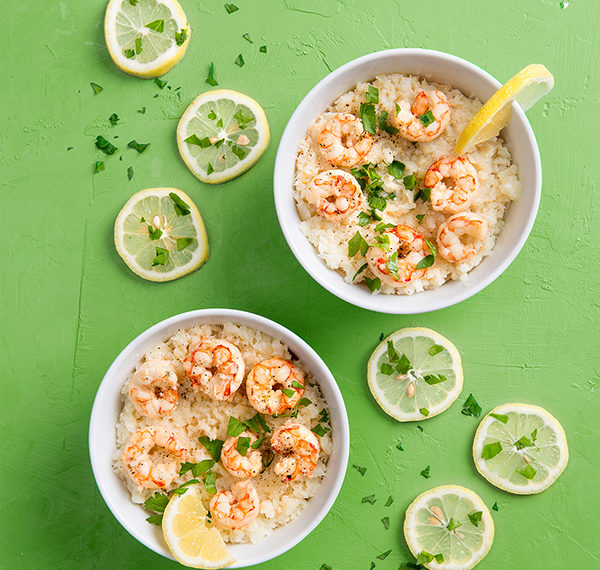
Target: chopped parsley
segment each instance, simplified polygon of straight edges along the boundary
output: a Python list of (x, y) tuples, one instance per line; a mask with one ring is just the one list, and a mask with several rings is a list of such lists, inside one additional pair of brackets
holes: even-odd
[(148, 523), (160, 526), (162, 525), (163, 514), (157, 514), (149, 516), (145, 519)]
[(471, 392), (466, 400), (463, 405), (463, 409), (460, 411), (464, 415), (478, 417), (480, 416), (482, 409)]
[(389, 507), (393, 503), (393, 499), (392, 496), (389, 496), (385, 504), (385, 507)]
[(358, 230), (355, 234), (348, 242), (348, 255), (350, 258), (354, 257), (360, 250), (362, 257), (366, 254), (369, 247), (368, 243), (364, 239)]
[(239, 53), (234, 63), (240, 67), (244, 66), (245, 63), (243, 57), (241, 53)]
[(481, 454), (482, 459), (488, 460), (491, 459), (497, 455), (503, 450), (501, 442), (495, 442), (484, 445), (482, 451), (482, 456)]
[(429, 465), (419, 473), (425, 478), (428, 479), (430, 478), (430, 467)]
[(245, 456), (247, 452), (250, 445), (250, 438), (248, 437), (238, 437), (236, 445), (236, 449), (239, 454), (243, 456)]
[(410, 361), (406, 356), (404, 353), (401, 356), (397, 366), (397, 371), (402, 374), (407, 374), (408, 372), (412, 367), (412, 365)]
[(206, 169), (207, 175), (214, 173), (214, 168), (210, 162), (209, 162)]
[(194, 238), (188, 237), (181, 237), (183, 238), (178, 238), (176, 239), (176, 243), (177, 251), (181, 251), (193, 244), (194, 240)]
[(211, 62), (209, 68), (209, 70), (208, 75), (205, 81), (210, 85), (213, 86), (217, 86), (218, 84), (214, 76), (214, 64), (215, 63)]
[(390, 362), (398, 362), (400, 358), (397, 351), (394, 346), (392, 341), (388, 339), (387, 344), (387, 355)]
[(419, 214), (417, 215), (416, 216), (417, 220), (419, 224), (421, 224), (425, 216), (425, 214)]
[(164, 19), (157, 19), (145, 25), (146, 28), (153, 30), (159, 33), (163, 33), (164, 31)]
[(188, 143), (199, 146), (202, 148), (209, 148), (212, 144), (209, 138), (205, 137), (201, 139), (195, 134), (193, 134), (183, 140)]
[(145, 114), (146, 112), (146, 107), (139, 108), (137, 112), (141, 114)]
[(417, 425), (417, 428), (422, 432), (424, 432), (424, 429), (421, 427), (423, 426)]
[(430, 267), (434, 264), (435, 258), (437, 251), (434, 245), (429, 240), (425, 239), (425, 241), (430, 251), (430, 254), (423, 257), (416, 265), (416, 269), (425, 269)]
[(476, 527), (478, 527), (482, 519), (482, 511), (478, 511), (467, 515), (471, 523)]
[(243, 110), (239, 108), (233, 116), (233, 118), (237, 121), (239, 129), (242, 130), (246, 128), (254, 119), (254, 116), (245, 114)]
[(423, 379), (426, 383), (430, 385), (434, 385), (443, 382), (447, 380), (446, 376), (440, 374), (436, 376), (432, 374), (428, 374), (423, 376)]
[(528, 438), (526, 436), (522, 436), (519, 440), (517, 440), (514, 444), (517, 450), (521, 450), (525, 448), (525, 447), (529, 447), (533, 445), (532, 441)]
[(391, 375), (393, 374), (395, 370), (393, 366), (389, 364), (384, 362), (383, 364), (382, 362), (380, 369), (381, 373), (385, 374), (386, 375)]
[(516, 472), (520, 474), (524, 477), (529, 480), (532, 480), (535, 476), (537, 472), (536, 471), (530, 464), (528, 464), (521, 469), (517, 469)]
[(378, 121), (379, 129), (388, 133), (394, 135), (398, 133), (398, 129), (390, 125), (387, 121), (389, 115), (387, 111), (383, 111), (379, 116)]
[(332, 567), (326, 564), (322, 564), (322, 567), (321, 565), (320, 570), (332, 570)]
[(144, 506), (149, 510), (156, 512), (163, 512), (168, 504), (169, 500), (168, 496), (162, 493), (156, 492), (153, 496), (149, 497), (144, 503)]
[(417, 183), (417, 181), (416, 177), (412, 174), (408, 175), (403, 178), (403, 183), (406, 189), (409, 190), (413, 190)]
[(428, 409), (426, 408), (420, 408), (419, 410), (421, 414), (425, 416), (429, 416), (430, 413)]
[(239, 10), (239, 9), (235, 4), (229, 3), (225, 3), (224, 5), (226, 10), (228, 14), (230, 14)]
[(443, 351), (444, 349), (445, 348), (440, 345), (434, 344), (429, 348), (428, 352), (430, 356), (434, 356)]
[(150, 238), (150, 240), (159, 240), (163, 233), (161, 229), (148, 225), (147, 227), (148, 229), (148, 234)]
[(139, 154), (143, 153), (148, 147), (151, 143), (139, 143), (135, 140), (131, 140), (128, 144), (127, 147), (135, 149)]
[(183, 475), (189, 471), (191, 471), (194, 478), (198, 477), (210, 469), (215, 463), (215, 461), (211, 459), (206, 459), (208, 460), (203, 460), (197, 463), (189, 462), (183, 462), (180, 468), (179, 475)]
[(175, 42), (177, 46), (181, 46), (186, 41), (187, 37), (187, 30), (184, 28), (177, 32), (175, 34)]
[(371, 222), (371, 217), (365, 212), (361, 211), (359, 214), (358, 218), (358, 222), (359, 226), (363, 227)]
[(117, 148), (108, 141), (102, 136), (97, 136), (95, 143), (95, 146), (104, 153), (108, 155), (112, 155), (116, 152)]
[(217, 491), (216, 486), (216, 473), (211, 472), (209, 471), (203, 475), (203, 480), (206, 491), (212, 494), (216, 494)]
[(222, 440), (218, 439), (212, 440), (206, 436), (198, 437), (198, 441), (204, 446), (215, 462), (219, 461), (221, 454), (222, 447), (224, 443)]
[(434, 558), (434, 555), (430, 554), (431, 553), (424, 551), (422, 551), (418, 554), (417, 559), (417, 564), (426, 564), (432, 562)]
[(162, 265), (164, 266), (168, 265), (169, 261), (169, 254), (168, 250), (160, 247), (156, 247), (156, 255), (153, 260), (152, 265), (153, 267), (158, 265)]
[(239, 420), (232, 416), (230, 416), (229, 419), (227, 431), (227, 435), (234, 437), (238, 437), (247, 427), (245, 423)]
[(403, 446), (401, 442), (400, 442), (398, 443), (397, 443), (395, 447), (397, 447), (395, 448), (401, 451), (405, 451), (404, 450)]
[(380, 220), (382, 219), (375, 214), (374, 210), (383, 211), (387, 204), (387, 200), (396, 198), (394, 193), (384, 194), (381, 176), (376, 172), (377, 164), (366, 164), (359, 168), (353, 168), (351, 171), (352, 175), (356, 178), (361, 188), (367, 196), (368, 205), (373, 209), (370, 213), (372, 218)]
[(141, 37), (137, 37), (135, 40), (135, 51), (136, 55), (142, 52), (142, 39)]
[(165, 89), (164, 88), (167, 84), (167, 80), (163, 80), (157, 77), (157, 78), (154, 79), (154, 83), (161, 89)]
[(96, 161), (94, 167), (94, 173), (97, 173), (104, 170), (105, 169), (104, 162), (100, 161)]
[(493, 510), (498, 511), (499, 511), (499, 507), (497, 502), (496, 501), (492, 507)]
[(288, 388), (287, 388), (283, 390), (284, 394), (289, 398), (293, 398), (296, 394), (296, 391)]
[(388, 165), (388, 171), (393, 177), (397, 179), (401, 179), (403, 175), (405, 168), (405, 164), (399, 161), (394, 160), (391, 164)]
[(187, 203), (182, 200), (176, 193), (170, 191), (169, 196), (173, 203), (175, 211), (178, 216), (184, 216), (190, 214), (190, 208)]
[(251, 36), (247, 33), (245, 33), (241, 36), (250, 43), (254, 43), (250, 37)]
[(119, 120), (120, 120), (117, 114), (115, 113), (113, 113), (109, 118), (109, 122), (110, 122), (112, 126), (116, 126)]
[(367, 470), (367, 467), (360, 466), (356, 464), (353, 465), (353, 467), (362, 475), (360, 476), (364, 476)]
[(377, 498), (376, 500), (374, 493), (373, 495), (366, 496), (362, 498), (362, 503), (368, 503), (372, 505), (376, 502)]
[(263, 53), (267, 53), (267, 47), (266, 45), (262, 45), (261, 47), (260, 45), (259, 52)]
[(330, 428), (325, 427), (321, 424), (320, 423), (315, 426), (315, 427), (311, 429), (315, 434), (321, 437), (325, 435), (326, 433), (330, 431)]
[(435, 118), (431, 110), (427, 110), (427, 112), (422, 115), (418, 116), (419, 121), (420, 120), (424, 127), (426, 127), (435, 122)]
[(377, 556), (378, 559), (383, 560), (391, 553), (391, 549)]
[(366, 93), (365, 94), (365, 98), (367, 103), (371, 103), (375, 104), (379, 102), (379, 90), (375, 87), (371, 85), (369, 85)]
[(124, 49), (123, 51), (123, 55), (128, 59), (133, 59), (135, 56), (135, 51), (132, 49)]
[(103, 87), (98, 84), (91, 82), (90, 85), (95, 95), (103, 91)]
[[(258, 411), (253, 417), (243, 422), (248, 428), (257, 433), (261, 433), (262, 431), (266, 432), (270, 432), (271, 430), (264, 420)], [(311, 403), (309, 399), (303, 398), (310, 403)]]
[(381, 286), (381, 282), (380, 278), (376, 278), (372, 279), (367, 277), (365, 277), (365, 282), (370, 291), (373, 292), (377, 290), (380, 290)]
[(448, 521), (447, 529), (450, 531), (454, 530), (459, 527), (463, 524), (453, 518), (450, 518), (449, 523)]
[(375, 231), (380, 233), (386, 230), (386, 229), (393, 228), (395, 224), (381, 222), (375, 227)]
[(129, 181), (131, 181), (133, 177), (134, 173), (133, 167), (131, 166), (130, 165), (127, 169), (127, 177)]
[(386, 516), (381, 519), (381, 521), (385, 529), (388, 530), (390, 525), (390, 521), (389, 517)]
[(359, 113), (360, 118), (362, 122), (364, 130), (371, 134), (375, 134), (377, 130), (377, 118), (374, 104), (370, 103), (361, 103)]

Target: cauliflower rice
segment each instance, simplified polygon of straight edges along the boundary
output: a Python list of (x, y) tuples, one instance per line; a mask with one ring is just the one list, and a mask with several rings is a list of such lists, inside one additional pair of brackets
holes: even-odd
[[(318, 146), (317, 138), (325, 123), (335, 113), (350, 113), (358, 116), (369, 84), (379, 89), (379, 103), (375, 104), (377, 116), (386, 110), (390, 119), (395, 111), (395, 102), (402, 99), (412, 102), (419, 91), (437, 89), (445, 94), (451, 107), (451, 122), (440, 136), (432, 141), (413, 143), (399, 136), (380, 130), (373, 136), (374, 144), (362, 164), (369, 163), (379, 165), (376, 169), (382, 180), (385, 191), (395, 195), (380, 214), (384, 223), (410, 225), (434, 244), (439, 226), (445, 221), (446, 215), (433, 209), (429, 202), (413, 198), (422, 182), (428, 168), (441, 157), (454, 154), (454, 147), (462, 130), (483, 104), (477, 99), (466, 97), (462, 92), (447, 85), (430, 82), (418, 77), (399, 74), (378, 75), (371, 83), (360, 83), (353, 89), (342, 95), (323, 113), (314, 120), (299, 147), (296, 168), (294, 195), (301, 220), (300, 228), (327, 266), (341, 273), (347, 283), (360, 283), (375, 276), (367, 268), (354, 279), (355, 275), (365, 263), (365, 258), (359, 253), (351, 259), (348, 255), (348, 242), (358, 229), (368, 243), (374, 243), (376, 221), (360, 228), (357, 211), (342, 221), (331, 221), (319, 215), (309, 199), (309, 184), (318, 173), (333, 168), (323, 157)], [(503, 226), (503, 219), (510, 202), (520, 197), (521, 189), (517, 168), (503, 139), (497, 137), (479, 145), (466, 155), (476, 169), (479, 181), (479, 189), (469, 210), (484, 217), (489, 227), (485, 242), (476, 255), (459, 263), (450, 263), (437, 254), (434, 265), (428, 269), (424, 277), (397, 289), (382, 282), (380, 293), (413, 294), (428, 289), (438, 288), (448, 280), (462, 280), (491, 252)], [(414, 191), (406, 189), (402, 179), (397, 179), (389, 174), (387, 166), (395, 160), (406, 164), (404, 175), (413, 174), (419, 182)], [(420, 224), (416, 215), (424, 215)]]
[[(240, 349), (247, 372), (259, 361), (272, 356), (290, 360), (305, 373), (304, 397), (310, 399), (312, 403), (298, 408), (297, 421), (311, 428), (318, 423), (321, 411), (327, 406), (313, 377), (282, 342), (252, 328), (229, 323), (216, 325), (200, 325), (187, 329), (181, 329), (163, 343), (151, 348), (141, 359), (139, 365), (150, 358), (163, 358), (173, 362), (179, 381), (179, 402), (170, 416), (159, 418), (140, 417), (129, 398), (128, 386), (134, 372), (125, 381), (123, 387), (123, 408), (116, 426), (116, 450), (113, 460), (113, 468), (126, 484), (134, 503), (141, 504), (155, 493), (156, 489), (142, 489), (130, 478), (123, 468), (121, 456), (132, 434), (140, 428), (163, 426), (176, 433), (179, 440), (187, 446), (195, 463), (210, 457), (198, 440), (201, 435), (226, 441), (229, 416), (245, 421), (258, 413), (248, 402), (244, 381), (230, 401), (218, 401), (210, 399), (202, 393), (194, 391), (184, 371), (182, 361), (201, 339), (214, 338), (229, 341)], [(332, 447), (331, 430), (319, 438), (320, 448), (319, 459), (311, 477), (284, 483), (273, 472), (272, 465), (251, 480), (261, 500), (260, 514), (248, 527), (236, 530), (220, 530), (223, 539), (230, 543), (256, 542), (270, 534), (277, 528), (296, 518), (317, 491), (324, 477)], [(227, 490), (240, 479), (235, 478), (218, 462), (210, 469), (217, 475), (216, 486), (218, 491)], [(262, 416), (272, 431), (287, 422), (285, 417)], [(189, 471), (175, 481), (179, 484), (192, 478)], [(270, 448), (268, 437), (260, 449)]]

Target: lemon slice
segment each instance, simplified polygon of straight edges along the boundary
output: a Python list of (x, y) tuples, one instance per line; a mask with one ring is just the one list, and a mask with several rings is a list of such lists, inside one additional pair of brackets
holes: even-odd
[(105, 40), (110, 55), (116, 65), (124, 72), (142, 78), (154, 78), (166, 73), (180, 61), (188, 46), (191, 30), (184, 12), (176, 0), (110, 0), (106, 10), (105, 21)]
[(198, 486), (192, 486), (182, 495), (173, 495), (164, 512), (162, 523), (162, 527), (165, 540), (172, 554), (178, 562), (189, 567), (210, 569), (222, 568), (230, 565), (236, 561), (229, 553), (226, 545), (217, 529), (209, 524), (206, 518), (207, 511), (203, 503), (203, 493)]
[(516, 101), (526, 111), (553, 88), (554, 78), (547, 68), (540, 64), (533, 64), (526, 67), (496, 91), (470, 121), (460, 135), (454, 151), (459, 155), (463, 154), (478, 144), (497, 136), (502, 128), (506, 126), (510, 118), (511, 104)]
[(368, 363), (368, 384), (374, 398), (385, 412), (399, 421), (415, 421), (430, 418), (446, 410), (457, 398), (462, 390), (463, 378), (461, 359), (457, 349), (449, 340), (432, 330), (424, 328), (406, 328), (395, 332), (381, 342), (373, 352)]
[(414, 500), (405, 512), (404, 535), (409, 548), (419, 563), (430, 569), (444, 568), (444, 570), (472, 568), (486, 556), (492, 545), (494, 534), (494, 524), (489, 510), (477, 494), (466, 488), (454, 485), (447, 485), (434, 488), (423, 493)]
[(254, 165), (267, 148), (270, 139), (268, 123), (264, 111), (256, 101), (244, 94), (230, 90), (216, 90), (204, 93), (196, 98), (186, 110), (180, 120), (177, 131), (177, 139), (179, 151), (186, 164), (195, 176), (202, 181), (211, 184), (221, 183), (240, 175)]
[(523, 404), (504, 404), (491, 411), (481, 422), (476, 432), (473, 444), (473, 456), (477, 471), (491, 483), (502, 490), (517, 494), (534, 494), (544, 491), (555, 481), (565, 468), (568, 461), (568, 450), (565, 432), (560, 424), (549, 412), (538, 406)]
[(115, 245), (118, 253), (133, 272), (150, 281), (167, 281), (179, 278), (199, 268), (207, 259), (209, 255), (208, 240), (201, 215), (189, 196), (175, 188), (149, 188), (134, 194), (127, 202), (118, 215), (115, 222), (114, 235)]

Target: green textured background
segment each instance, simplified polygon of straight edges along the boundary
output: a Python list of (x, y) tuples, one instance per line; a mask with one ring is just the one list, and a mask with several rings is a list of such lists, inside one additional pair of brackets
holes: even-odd
[[(417, 494), (439, 484), (458, 483), (477, 491), (489, 506), (498, 501), (495, 543), (480, 568), (600, 568), (599, 425), (600, 375), (598, 361), (599, 284), (598, 177), (600, 11), (596, 0), (508, 0), (487, 1), (355, 0), (235, 0), (241, 10), (228, 16), (221, 0), (181, 0), (194, 32), (185, 59), (166, 78), (173, 88), (181, 86), (181, 98), (156, 84), (124, 75), (112, 65), (103, 42), (103, 0), (32, 1), (13, 3), (3, 18), (1, 112), (1, 379), (2, 472), (1, 565), (6, 568), (175, 568), (175, 564), (147, 550), (120, 527), (100, 497), (89, 466), (87, 436), (89, 415), (97, 386), (114, 357), (133, 338), (155, 322), (185, 310), (221, 306), (255, 311), (289, 327), (312, 345), (330, 366), (346, 398), (352, 432), (350, 467), (337, 503), (319, 527), (299, 545), (261, 569), (317, 569), (325, 562), (338, 569), (396, 568), (410, 556), (401, 533), (404, 509)], [(291, 254), (279, 230), (272, 198), (272, 171), (278, 140), (289, 116), (304, 94), (333, 68), (368, 52), (395, 47), (422, 47), (444, 50), (472, 61), (503, 81), (531, 62), (545, 63), (557, 79), (555, 89), (528, 114), (541, 148), (544, 182), (540, 211), (533, 232), (519, 257), (493, 285), (458, 306), (420, 316), (385, 316), (358, 309), (335, 298), (310, 279)], [(477, 420), (460, 414), (461, 402), (472, 391), (486, 411), (503, 402), (520, 401), (543, 405), (564, 424), (570, 447), (570, 465), (555, 485), (540, 496), (514, 497), (496, 490), (476, 474), (469, 455)], [(365, 379), (366, 360), (381, 333), (407, 326), (431, 326), (454, 341), (464, 357), (464, 394), (446, 413), (423, 423), (423, 434), (413, 425), (400, 425), (381, 413), (369, 395)], [(176, 282), (152, 285), (131, 273), (113, 250), (112, 233), (114, 218), (130, 194), (150, 186), (176, 186), (192, 196), (204, 215), (213, 254), (204, 269)], [(174, 136), (178, 118), (196, 95), (210, 88), (204, 81), (211, 60), (220, 86), (247, 92), (265, 107), (273, 137), (265, 156), (249, 173), (221, 187), (204, 186), (189, 173), (178, 155)], [(93, 145), (98, 133), (112, 139), (121, 151), (112, 157), (101, 155)], [(142, 156), (125, 146), (131, 138), (152, 144)], [(93, 176), (92, 164), (102, 158), (107, 170)], [(122, 119), (116, 128), (106, 120), (115, 111)], [(376, 504), (361, 504), (361, 497), (376, 493)], [(91, 80), (105, 87), (99, 95), (92, 94)], [(351, 465), (355, 463), (369, 468), (363, 478)], [(242, 69), (233, 64), (239, 52), (247, 62)], [(393, 552), (382, 562), (374, 557), (390, 548)], [(379, 521), (384, 515), (392, 518), (389, 531)], [(127, 181), (126, 167), (134, 167), (134, 180)], [(429, 481), (418, 473), (431, 464)], [(251, 45), (240, 36), (247, 31), (256, 42)], [(392, 507), (383, 507), (389, 494), (395, 498)], [(405, 452), (394, 448), (402, 440)]]

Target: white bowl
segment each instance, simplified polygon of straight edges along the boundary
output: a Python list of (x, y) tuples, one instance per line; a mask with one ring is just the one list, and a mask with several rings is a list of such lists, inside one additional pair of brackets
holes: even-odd
[(230, 550), (237, 562), (231, 567), (238, 568), (257, 564), (271, 559), (289, 550), (311, 532), (325, 516), (335, 501), (344, 479), (349, 453), (349, 430), (347, 414), (342, 396), (333, 376), (323, 361), (309, 345), (289, 330), (266, 318), (247, 312), (224, 309), (208, 309), (192, 311), (174, 316), (155, 325), (134, 339), (118, 356), (108, 370), (97, 392), (91, 415), (89, 435), (90, 458), (96, 483), (107, 505), (122, 526), (135, 538), (147, 547), (168, 558), (173, 558), (164, 542), (161, 529), (144, 521), (148, 514), (142, 506), (134, 504), (122, 480), (116, 475), (111, 466), (115, 448), (115, 427), (122, 407), (121, 392), (123, 383), (145, 352), (156, 344), (165, 340), (179, 329), (202, 323), (215, 323), (230, 321), (255, 328), (283, 341), (298, 357), (317, 380), (330, 411), (333, 442), (333, 449), (324, 479), (316, 494), (295, 520), (277, 529), (267, 538), (256, 544), (231, 545)]
[(474, 96), (485, 101), (500, 87), (500, 83), (485, 71), (463, 59), (437, 51), (418, 49), (393, 49), (367, 55), (347, 63), (325, 77), (308, 93), (298, 106), (287, 124), (279, 145), (274, 170), (274, 198), (280, 225), (290, 248), (304, 269), (328, 291), (354, 305), (382, 313), (409, 314), (428, 312), (453, 305), (474, 295), (495, 280), (515, 258), (527, 239), (536, 217), (541, 193), (541, 167), (539, 153), (534, 134), (524, 113), (518, 104), (513, 104), (511, 121), (502, 134), (518, 167), (523, 187), (523, 198), (511, 204), (505, 219), (505, 225), (491, 254), (462, 281), (449, 281), (438, 289), (425, 291), (411, 296), (371, 294), (366, 287), (347, 283), (340, 274), (326, 266), (299, 228), (300, 221), (293, 195), (293, 184), (297, 149), (311, 122), (339, 96), (353, 87), (359, 82), (372, 80), (376, 75), (388, 73), (402, 73), (418, 75), (436, 81), (450, 84), (469, 96)]

